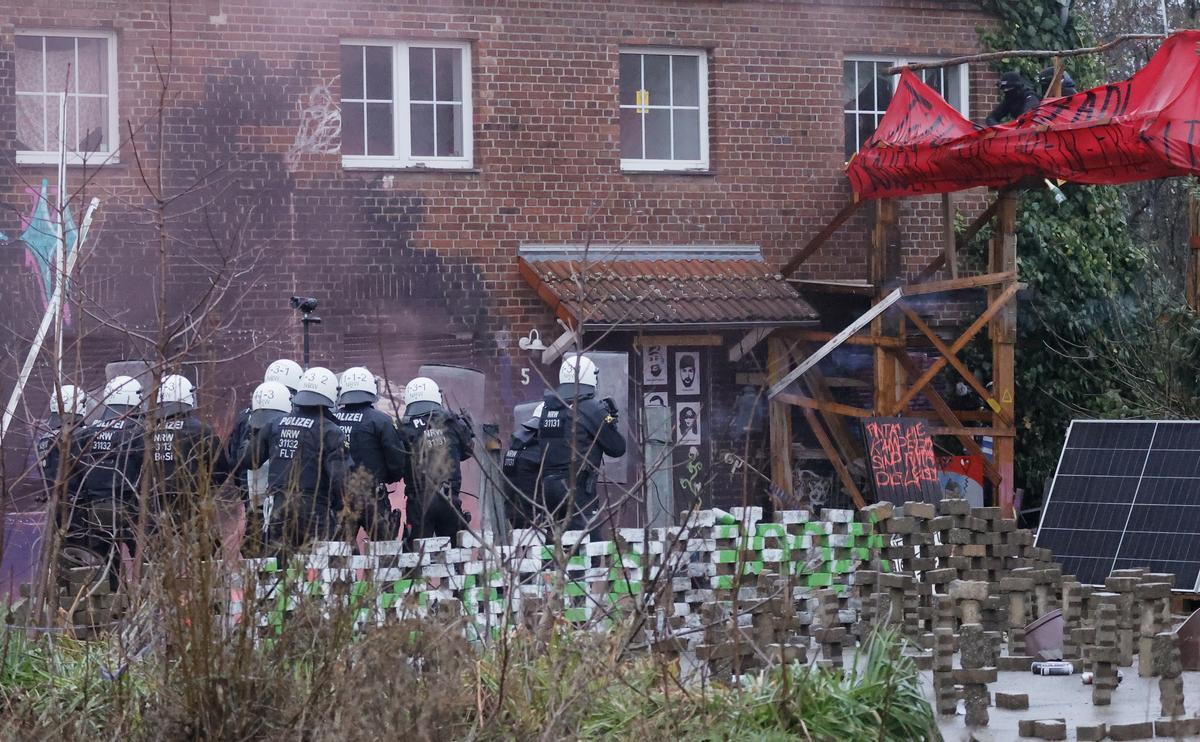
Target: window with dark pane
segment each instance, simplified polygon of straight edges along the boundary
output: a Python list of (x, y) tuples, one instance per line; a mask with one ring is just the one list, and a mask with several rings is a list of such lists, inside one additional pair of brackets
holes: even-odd
[(15, 95), (17, 147), (18, 152), (55, 155), (63, 143), (68, 153), (81, 156), (112, 151), (113, 92), (110, 88), (111, 39), (99, 36), (89, 36), (18, 34), (15, 39)]

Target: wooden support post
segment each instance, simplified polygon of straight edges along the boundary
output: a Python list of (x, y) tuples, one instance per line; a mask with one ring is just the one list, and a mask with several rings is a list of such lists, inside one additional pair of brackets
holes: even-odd
[(840, 210), (829, 223), (802, 248), (781, 268), (780, 273), (786, 278), (791, 277), (805, 261), (831, 237), (841, 225), (845, 223), (857, 210), (863, 203), (855, 196), (852, 201)]
[[(1015, 420), (1015, 354), (1017, 311), (1016, 301), (1007, 301), (992, 319), (989, 330), (993, 351), (993, 397), (999, 401), (1000, 409), (994, 413), (993, 428), (1014, 428), (1008, 421)], [(992, 240), (989, 271), (993, 273), (1002, 273), (1017, 270), (1016, 234), (1017, 196), (1010, 191), (1000, 195), (996, 233)], [(994, 438), (995, 464), (1002, 478), (997, 491), (997, 502), (1004, 517), (1014, 517), (1014, 476), (1015, 438), (1011, 436)], [(1015, 277), (1008, 285), (999, 285), (988, 289), (989, 297), (993, 301), (1010, 292), (1015, 293), (1017, 285)]]
[(1200, 199), (1193, 195), (1189, 199), (1189, 245), (1190, 249), (1186, 272), (1186, 294), (1185, 298), (1189, 306), (1195, 311), (1200, 311)]
[[(877, 201), (875, 224), (871, 236), (871, 251), (868, 263), (868, 281), (877, 288), (875, 300), (877, 304), (883, 301), (900, 274), (900, 241), (897, 227), (898, 211), (896, 200), (886, 199)], [(881, 413), (892, 408), (899, 391), (898, 368), (893, 356), (883, 346), (877, 345), (874, 352), (874, 382), (875, 386), (874, 409)], [(871, 323), (871, 337), (877, 339), (902, 337), (898, 320), (882, 312)]]
[(957, 211), (953, 193), (944, 193), (942, 200), (943, 232), (944, 255), (946, 264), (949, 269), (951, 279), (958, 279), (957, 246), (957, 240), (955, 232), (955, 219)]
[[(771, 459), (771, 478), (774, 485), (788, 497), (793, 493), (791, 408), (788, 404), (778, 401), (769, 401), (769, 420)], [(783, 339), (773, 335), (768, 340), (768, 383), (774, 383), (782, 379), (788, 368), (790, 355)]]
[(804, 409), (805, 418), (817, 439), (821, 447), (833, 465), (844, 487), (858, 509), (866, 508), (866, 504), (861, 493), (855, 484), (848, 470), (816, 415), (812, 410)]

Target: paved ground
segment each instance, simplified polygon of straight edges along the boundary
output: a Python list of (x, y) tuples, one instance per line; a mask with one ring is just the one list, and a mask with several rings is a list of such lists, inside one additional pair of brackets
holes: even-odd
[[(1091, 702), (1091, 686), (1082, 684), (1080, 675), (1041, 677), (1031, 673), (1001, 672), (997, 682), (989, 686), (990, 692), (1028, 693), (1031, 707), (1023, 712), (989, 708), (990, 723), (987, 728), (973, 730), (976, 740), (1018, 740), (1018, 722), (1023, 719), (1066, 718), (1069, 740), (1075, 740), (1075, 728), (1081, 724), (1114, 723), (1134, 723), (1159, 718), (1158, 678), (1139, 678), (1136, 657), (1134, 667), (1120, 669), (1124, 677), (1109, 706), (1094, 706)], [(947, 742), (971, 739), (971, 730), (966, 729), (961, 702), (958, 715), (939, 717), (939, 727)], [(1195, 715), (1200, 709), (1200, 672), (1185, 672), (1184, 677), (1185, 702), (1189, 715)], [(931, 672), (924, 674), (928, 696), (933, 703)]]

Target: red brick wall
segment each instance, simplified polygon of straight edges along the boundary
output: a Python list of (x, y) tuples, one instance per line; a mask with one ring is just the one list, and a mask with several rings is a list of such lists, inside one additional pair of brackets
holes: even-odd
[[(199, 302), (216, 267), (231, 254), (245, 271), (214, 319), (220, 340), (192, 350), (194, 360), (238, 360), (210, 371), (210, 385), (249, 384), (274, 354), (299, 352), (299, 334), (286, 298), (294, 292), (320, 297), (323, 323), (314, 336), (315, 360), (338, 369), (364, 362), (403, 380), (426, 361), (476, 364), (498, 380), (490, 394), (499, 406), (520, 401), (518, 335), (537, 325), (547, 339), (557, 335), (550, 314), (517, 274), (515, 254), (521, 243), (581, 243), (589, 232), (597, 242), (761, 245), (771, 262), (781, 262), (845, 203), (850, 193), (843, 174), (842, 57), (847, 54), (944, 56), (977, 51), (977, 27), (990, 22), (975, 3), (950, 0), (697, 2), (677, 0), (422, 2), (211, 0), (174, 4), (174, 39), (169, 44), (166, 2), (63, 0), (46, 5), (9, 3), (0, 26), (0, 157), (0, 190), (7, 208), (0, 231), (16, 234), (29, 200), (24, 191), (53, 169), (12, 165), (14, 141), (12, 34), (29, 28), (113, 29), (118, 37), (120, 117), (133, 128), (143, 167), (126, 141), (117, 164), (95, 173), (71, 169), (71, 185), (104, 201), (78, 281), (82, 303), (140, 329), (153, 328), (159, 244), (142, 171), (158, 188), (158, 145), (163, 147), (162, 179), (168, 206), (167, 305), (173, 318)], [(308, 92), (325, 83), (338, 95), (339, 38), (468, 40), (473, 44), (474, 172), (344, 171), (338, 155), (310, 155), (288, 162)], [(632, 174), (620, 172), (617, 108), (618, 51), (624, 44), (707, 48), (712, 173), (701, 175)], [(804, 266), (805, 277), (852, 278), (865, 276), (866, 218), (861, 216)], [(918, 272), (942, 229), (934, 201), (919, 201), (902, 207), (906, 272)], [(146, 353), (138, 338), (107, 331), (87, 312), (76, 312), (74, 331), (85, 338), (89, 385), (98, 384), (99, 353)], [(168, 48), (174, 51), (174, 70), (159, 142), (157, 56), (165, 65)], [(972, 113), (981, 118), (992, 86), (989, 75), (972, 70)], [(41, 309), (25, 303), (8, 326), (28, 327)], [(16, 359), (0, 359), (0, 390), (7, 388)], [(191, 184), (208, 172), (211, 180), (193, 193)]]

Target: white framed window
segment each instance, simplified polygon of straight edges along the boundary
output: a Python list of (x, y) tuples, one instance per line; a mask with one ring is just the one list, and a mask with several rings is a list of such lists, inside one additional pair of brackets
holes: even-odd
[[(918, 58), (847, 57), (843, 65), (845, 136), (845, 153), (848, 160), (875, 131), (892, 98), (899, 75), (888, 75), (886, 71), (893, 66), (934, 60)], [(969, 118), (968, 66), (963, 64), (952, 67), (920, 70), (915, 73), (941, 95), (962, 114)]]
[(462, 42), (389, 42), (345, 40), (341, 42), (341, 151), (344, 168), (413, 168), (468, 169), (473, 165), (470, 44)]
[[(65, 140), (68, 164), (98, 164), (115, 162), (117, 158), (119, 131), (117, 99), (116, 35), (107, 32), (30, 30), (15, 32), (16, 160), (18, 164), (58, 164), (60, 145)], [(60, 114), (65, 106), (65, 131), (60, 131)]]
[(666, 171), (705, 170), (709, 169), (707, 55), (704, 50), (627, 48), (620, 51), (619, 96), (621, 150), (621, 169), (633, 171)]

